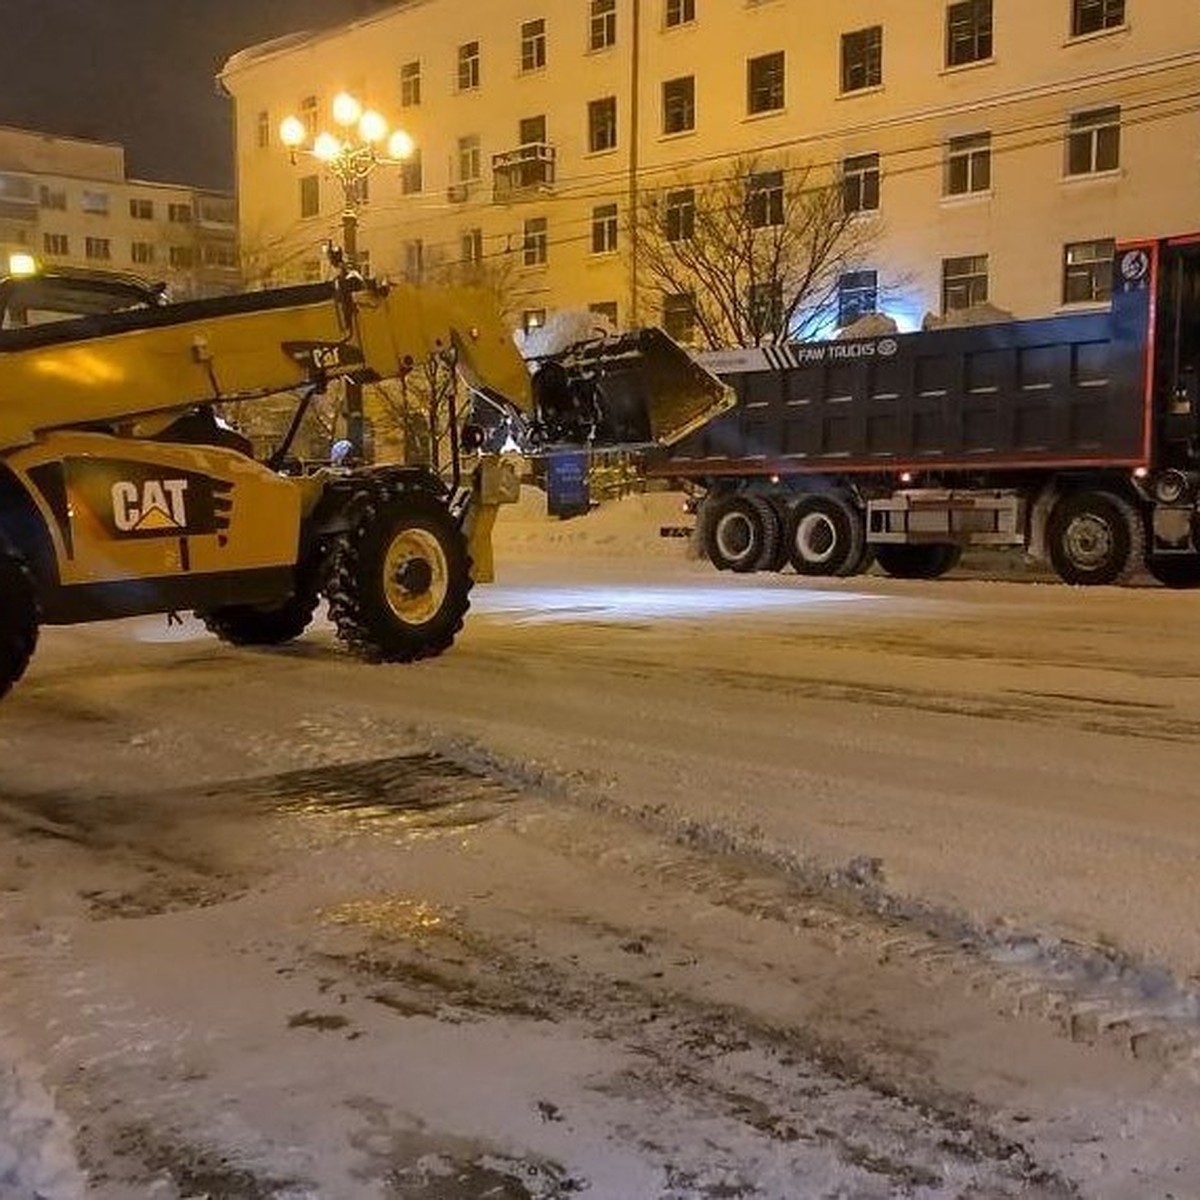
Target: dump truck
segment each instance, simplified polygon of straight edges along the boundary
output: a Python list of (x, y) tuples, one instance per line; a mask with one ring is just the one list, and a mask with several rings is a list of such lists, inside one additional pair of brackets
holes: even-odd
[[(448, 649), (462, 625), (473, 581), (490, 569), (490, 528), (499, 504), (516, 497), (517, 478), (506, 460), (482, 450), (483, 437), (454, 414), (454, 454), (448, 479), (421, 467), (390, 465), (285, 472), (289, 446), (312, 399), (340, 380), (364, 384), (405, 377), (416, 368), (449, 372), (503, 420), (515, 446), (526, 452), (575, 444), (667, 444), (730, 402), (729, 391), (656, 329), (640, 330), (564, 352), (529, 371), (486, 291), (393, 285), (363, 276), (334, 252), (332, 277), (323, 282), (170, 304), (159, 289), (131, 278), (62, 269), (0, 280), (0, 696), (22, 676), (43, 626), (156, 613), (195, 612), (215, 635), (237, 645), (279, 644), (302, 634), (323, 595), (339, 637), (357, 655), (371, 661), (411, 661)], [(264, 462), (256, 458), (250, 440), (220, 416), (229, 407), (284, 395), (295, 398), (289, 433)]]
[(1049, 563), (1061, 579), (1077, 586), (1121, 583), (1142, 568), (1168, 587), (1200, 587), (1200, 391), (1200, 239), (1199, 235), (1123, 243), (1114, 252), (1112, 301), (1107, 309), (1022, 320), (700, 354), (697, 359), (735, 390), (737, 405), (651, 459), (649, 474), (675, 481), (693, 495), (697, 537), (715, 568), (742, 572), (792, 568), (805, 576), (851, 576), (875, 562), (891, 576), (934, 579), (953, 567), (966, 547), (1018, 548)]

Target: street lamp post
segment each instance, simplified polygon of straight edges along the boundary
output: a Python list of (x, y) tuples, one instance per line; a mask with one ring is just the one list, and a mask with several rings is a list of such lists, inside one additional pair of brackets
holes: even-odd
[[(319, 161), (341, 183), (343, 198), (342, 227), (342, 248), (347, 263), (354, 268), (358, 263), (357, 235), (359, 211), (364, 199), (364, 184), (370, 173), (379, 165), (400, 165), (412, 154), (414, 147), (411, 137), (402, 130), (391, 131), (385, 118), (375, 110), (365, 109), (356, 97), (343, 91), (333, 99), (332, 118), (339, 131), (310, 131), (309, 126), (297, 116), (287, 116), (280, 125), (280, 137), (295, 163), (298, 154), (307, 154)], [(362, 386), (357, 380), (347, 379), (345, 383), (345, 410), (348, 440), (355, 460), (365, 459), (365, 437)]]

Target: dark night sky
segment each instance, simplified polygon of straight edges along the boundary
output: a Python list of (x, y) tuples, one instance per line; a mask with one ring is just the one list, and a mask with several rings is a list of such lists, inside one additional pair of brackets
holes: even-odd
[(380, 4), (371, 0), (0, 0), (0, 124), (125, 144), (131, 176), (230, 189), (233, 179), (231, 101), (217, 94), (214, 77), (226, 58), (237, 49), (292, 31), (336, 25)]

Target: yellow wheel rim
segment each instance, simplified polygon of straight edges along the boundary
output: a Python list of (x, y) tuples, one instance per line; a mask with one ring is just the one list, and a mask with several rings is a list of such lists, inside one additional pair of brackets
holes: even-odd
[(388, 548), (383, 565), (383, 581), (384, 595), (389, 608), (400, 621), (414, 625), (422, 624), (432, 619), (441, 608), (449, 588), (449, 566), (440, 542), (434, 534), (421, 528), (407, 528), (396, 534)]

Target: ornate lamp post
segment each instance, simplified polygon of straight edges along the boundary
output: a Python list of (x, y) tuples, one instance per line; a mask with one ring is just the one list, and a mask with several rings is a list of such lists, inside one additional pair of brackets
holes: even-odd
[[(357, 233), (359, 210), (365, 198), (365, 182), (370, 173), (379, 165), (401, 165), (414, 151), (413, 139), (403, 130), (391, 131), (385, 118), (375, 110), (365, 108), (355, 96), (344, 92), (334, 97), (331, 114), (338, 131), (320, 130), (311, 135), (308, 125), (295, 115), (284, 118), (280, 126), (280, 139), (289, 150), (293, 164), (301, 153), (317, 159), (341, 184), (343, 194), (342, 247), (347, 263), (353, 267), (358, 263)], [(347, 434), (353, 456), (361, 462), (365, 449), (362, 386), (356, 381), (347, 379), (345, 395)]]

